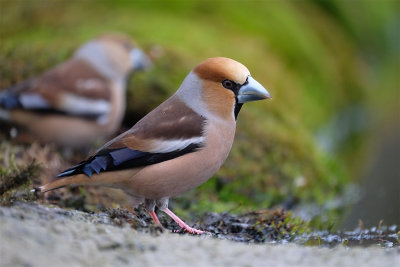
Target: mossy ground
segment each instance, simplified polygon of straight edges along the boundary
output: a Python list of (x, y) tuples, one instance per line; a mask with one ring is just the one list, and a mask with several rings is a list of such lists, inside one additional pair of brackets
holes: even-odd
[[(394, 19), (398, 6), (395, 1), (366, 1), (362, 4), (352, 1), (151, 1), (2, 1), (0, 13), (0, 89), (5, 88), (36, 75), (68, 58), (79, 45), (99, 34), (118, 31), (128, 34), (154, 58), (154, 68), (148, 72), (135, 74), (128, 82), (127, 112), (123, 128), (128, 128), (175, 91), (190, 69), (205, 58), (215, 56), (227, 56), (244, 63), (259, 82), (266, 86), (273, 96), (273, 100), (247, 104), (239, 114), (236, 140), (228, 160), (219, 172), (205, 184), (176, 200), (175, 208), (180, 212), (230, 211), (238, 213), (281, 205), (288, 207), (311, 202), (321, 205), (342, 194), (357, 172), (364, 156), (364, 145), (368, 135), (368, 128), (378, 126), (396, 106), (396, 100), (392, 97), (396, 89), (394, 85), (398, 79), (396, 68), (399, 54), (396, 49), (397, 39), (389, 34), (397, 23)], [(4, 154), (3, 163), (8, 160), (7, 155), (21, 159), (21, 169), (27, 168), (31, 162), (23, 151), (33, 150), (44, 156), (36, 161), (44, 167), (39, 175), (41, 182), (47, 181), (57, 173), (86, 155), (70, 156), (52, 146), (29, 145), (24, 147), (10, 143), (6, 132), (2, 133), (2, 152), (18, 149), (18, 153)], [(369, 126), (355, 130), (350, 127), (349, 133), (329, 151), (316, 142), (316, 133), (339, 113), (352, 106), (360, 106), (364, 115), (371, 119)], [(121, 203), (104, 196), (93, 189), (75, 190), (71, 193), (84, 199), (66, 202), (65, 206), (78, 204), (96, 209), (96, 203)], [(320, 224), (335, 224), (341, 211), (335, 211)], [(321, 140), (335, 139), (334, 131), (327, 131)], [(65, 199), (64, 193), (70, 196), (71, 192), (61, 191), (60, 196), (55, 193), (55, 201)], [(7, 166), (3, 164), (3, 172), (8, 172)], [(377, 88), (381, 89), (378, 95), (374, 93)]]

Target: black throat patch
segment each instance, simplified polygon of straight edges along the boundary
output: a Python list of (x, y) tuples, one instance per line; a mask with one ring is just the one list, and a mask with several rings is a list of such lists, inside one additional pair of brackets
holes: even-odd
[(236, 99), (236, 104), (235, 102), (234, 112), (235, 120), (237, 120), (238, 115), (243, 105), (242, 103), (238, 103), (237, 97)]

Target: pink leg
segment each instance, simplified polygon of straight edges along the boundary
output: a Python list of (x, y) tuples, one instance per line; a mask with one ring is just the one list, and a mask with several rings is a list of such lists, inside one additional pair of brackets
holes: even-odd
[(150, 215), (155, 222), (157, 224), (161, 225), (161, 224), (154, 210), (148, 213), (150, 214)]
[(204, 233), (204, 231), (198, 230), (189, 226), (184, 222), (170, 210), (167, 208), (166, 208), (161, 211), (163, 211), (168, 215), (182, 228), (188, 232), (192, 234), (200, 234)]

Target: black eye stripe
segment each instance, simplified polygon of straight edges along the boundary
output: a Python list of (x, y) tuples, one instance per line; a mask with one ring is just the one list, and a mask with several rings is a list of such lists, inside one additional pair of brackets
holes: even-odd
[[(238, 93), (240, 88), (242, 85), (234, 82), (231, 80), (225, 79), (227, 80), (222, 81), (222, 86), (227, 89), (233, 91), (233, 93), (234, 93), (236, 97)], [(248, 83), (248, 82), (246, 78), (246, 82), (243, 84), (244, 85)]]
[(241, 108), (243, 104), (242, 103), (238, 103), (238, 96), (240, 88), (245, 85), (249, 83), (248, 80), (248, 76), (243, 84), (238, 84), (232, 81), (227, 79), (225, 80), (221, 83), (223, 87), (227, 89), (232, 91), (234, 93), (235, 97), (234, 115), (236, 120)]

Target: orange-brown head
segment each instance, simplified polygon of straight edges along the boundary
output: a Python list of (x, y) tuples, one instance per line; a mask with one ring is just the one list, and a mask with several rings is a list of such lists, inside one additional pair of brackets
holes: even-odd
[[(200, 105), (193, 102), (193, 105), (198, 112), (202, 113), (200, 109), (204, 109), (211, 113), (216, 115), (221, 118), (226, 119), (236, 118), (242, 105), (246, 102), (264, 99), (271, 98), (267, 90), (251, 77), (249, 70), (242, 64), (229, 58), (219, 57), (207, 59), (195, 67), (185, 80), (180, 89), (180, 95), (186, 96), (186, 100), (191, 102), (200, 101), (204, 104)], [(192, 99), (196, 98), (195, 93), (200, 99), (190, 101), (187, 93), (181, 91), (193, 91)], [(199, 83), (201, 84), (200, 89), (195, 86)]]

